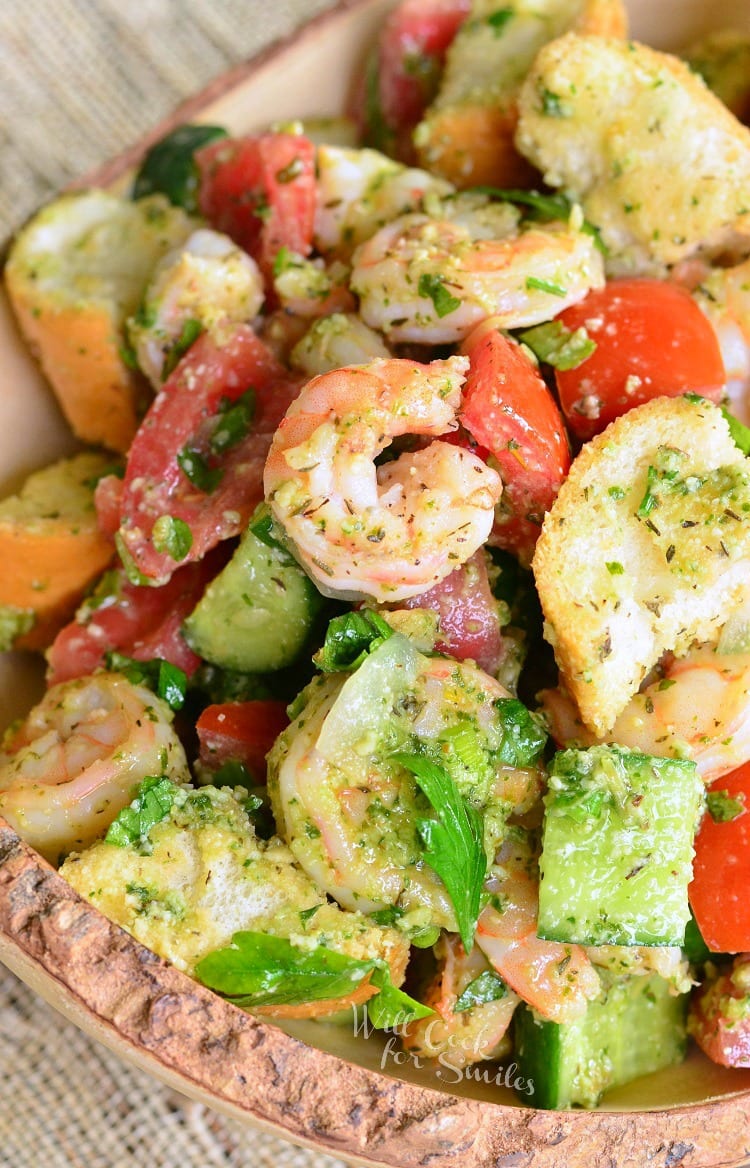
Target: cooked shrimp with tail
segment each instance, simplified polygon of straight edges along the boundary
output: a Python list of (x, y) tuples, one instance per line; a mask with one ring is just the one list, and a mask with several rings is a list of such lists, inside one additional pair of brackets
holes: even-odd
[(276, 432), (265, 468), (264, 489), (274, 515), (292, 540), (299, 560), (324, 594), (350, 600), (396, 601), (423, 593), (469, 559), (488, 537), (502, 489), (500, 476), (471, 451), (438, 440), (377, 467), (376, 458), (396, 439), (406, 435), (434, 438), (454, 432), (468, 358), (453, 357), (423, 365), (413, 361), (378, 359), (367, 365), (345, 367), (316, 377), (303, 388)]
[(132, 799), (135, 786), (150, 775), (167, 775), (179, 783), (189, 778), (184, 751), (171, 724), (173, 716), (168, 706), (145, 687), (132, 684), (121, 675), (102, 673), (54, 685), (21, 725), (8, 731), (0, 756), (0, 812), (24, 840), (53, 863), (66, 853), (86, 847), (105, 832), (114, 818)]

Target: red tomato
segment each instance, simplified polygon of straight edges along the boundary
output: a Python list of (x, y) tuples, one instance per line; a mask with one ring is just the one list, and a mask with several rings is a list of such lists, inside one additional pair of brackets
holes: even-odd
[(463, 565), (424, 594), (401, 602), (401, 607), (430, 609), (439, 615), (440, 638), (436, 645), (437, 650), (461, 660), (471, 659), (487, 672), (494, 675), (505, 657), (505, 642), (502, 635), (498, 606), (490, 590), (485, 553), (480, 550)]
[(525, 565), (530, 562), (546, 511), (550, 508), (569, 469), (570, 457), (563, 419), (553, 398), (537, 370), (520, 346), (486, 322), (467, 338), (463, 348), (471, 363), (464, 390), (464, 402), (460, 420), (476, 442), (488, 449), (498, 465), (505, 486), (490, 543), (516, 553)]
[(236, 761), (244, 764), (258, 782), (265, 781), (266, 769), (266, 756), (278, 736), (289, 723), (284, 702), (271, 700), (258, 700), (245, 702), (233, 702), (208, 706), (199, 717), (196, 727), (200, 745), (200, 762), (210, 770), (218, 770), (225, 762)]
[(584, 325), (597, 350), (575, 369), (555, 372), (562, 407), (571, 431), (585, 441), (604, 429), (609, 423), (632, 408), (659, 396), (676, 396), (690, 391), (719, 402), (727, 379), (718, 343), (713, 327), (684, 288), (657, 280), (635, 278), (612, 281), (600, 290), (592, 291), (582, 302), (563, 311), (558, 318), (572, 332)]
[(201, 660), (188, 646), (181, 633), (181, 625), (199, 601), (208, 583), (222, 568), (226, 558), (222, 552), (215, 552), (201, 562), (177, 570), (166, 585), (160, 588), (137, 586), (129, 582), (122, 571), (112, 573), (110, 594), (103, 598), (100, 606), (87, 613), (82, 620), (75, 620), (62, 629), (47, 652), (49, 685), (91, 673), (103, 664), (106, 652), (117, 651), (140, 661), (161, 658), (182, 669), (191, 677)]
[(709, 949), (714, 952), (732, 952), (750, 951), (750, 898), (747, 893), (750, 882), (750, 761), (734, 771), (716, 780), (709, 788), (710, 793), (728, 791), (730, 798), (744, 800), (747, 809), (736, 818), (725, 822), (716, 822), (707, 811), (696, 836), (693, 880), (689, 887), (690, 903), (701, 933)]
[(271, 275), (274, 259), (282, 245), (304, 257), (311, 251), (316, 200), (315, 167), (315, 147), (305, 136), (280, 133), (269, 133), (258, 136), (235, 139), (221, 139), (199, 150), (195, 156), (200, 174), (199, 206), (202, 213), (213, 227), (228, 234), (258, 261), (267, 276)]
[(750, 1067), (750, 1001), (745, 987), (747, 978), (750, 973), (750, 958), (746, 955), (735, 960), (732, 970), (710, 980), (697, 991), (692, 1000), (688, 1025), (688, 1030), (708, 1057), (718, 1064), (733, 1067)]
[(386, 19), (365, 86), (358, 97), (364, 111), (357, 113), (368, 141), (405, 162), (413, 162), (415, 154), (411, 138), (413, 131), (436, 94), (447, 50), (471, 8), (470, 0), (403, 0)]
[[(274, 433), (298, 389), (299, 383), (278, 363), (249, 326), (236, 325), (221, 348), (206, 332), (198, 338), (159, 392), (134, 438), (129, 454), (122, 493), (118, 539), (121, 554), (130, 558), (143, 583), (165, 584), (179, 563), (196, 561), (220, 541), (239, 534), (263, 494), (262, 479), (265, 460)], [(219, 455), (211, 446), (230, 405), (251, 389), (254, 395), (254, 413), (247, 434)], [(195, 485), (177, 459), (189, 450), (205, 460), (211, 474), (221, 474), (218, 483)]]

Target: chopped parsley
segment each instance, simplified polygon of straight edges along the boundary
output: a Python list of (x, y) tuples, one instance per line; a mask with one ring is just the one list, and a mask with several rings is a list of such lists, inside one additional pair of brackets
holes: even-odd
[(418, 296), (427, 299), (431, 299), (436, 313), (439, 318), (445, 317), (460, 307), (461, 302), (449, 292), (445, 284), (445, 276), (424, 273), (419, 277), (418, 286)]

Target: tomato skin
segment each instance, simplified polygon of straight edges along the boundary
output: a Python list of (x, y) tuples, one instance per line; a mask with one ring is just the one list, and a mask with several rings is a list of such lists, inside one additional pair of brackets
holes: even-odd
[(571, 332), (583, 326), (597, 345), (596, 351), (574, 370), (555, 372), (563, 412), (573, 435), (587, 441), (628, 410), (659, 396), (675, 396), (692, 391), (717, 403), (721, 398), (726, 379), (722, 357), (713, 327), (684, 288), (664, 281), (640, 278), (611, 280), (603, 289), (592, 291), (582, 302), (563, 311), (558, 318)]
[(377, 90), (375, 95), (384, 126), (392, 136), (396, 157), (403, 161), (413, 162), (415, 154), (411, 139), (412, 132), (436, 95), (446, 53), (459, 28), (470, 12), (470, 0), (405, 0), (387, 16), (377, 50)]
[(743, 798), (748, 809), (733, 820), (717, 823), (706, 813), (696, 836), (693, 880), (688, 889), (691, 908), (707, 946), (713, 952), (736, 953), (750, 950), (750, 898), (747, 893), (750, 882), (750, 761), (713, 782), (708, 791), (727, 791), (732, 798)]
[(688, 1025), (688, 1031), (711, 1060), (721, 1065), (732, 1067), (750, 1067), (750, 1011), (746, 986), (749, 973), (750, 957), (745, 955), (736, 959), (731, 970), (709, 980), (697, 990), (691, 1003)]
[[(263, 494), (262, 480), (264, 465), (273, 435), (300, 385), (276, 360), (248, 325), (235, 325), (220, 347), (206, 332), (198, 338), (157, 395), (135, 437), (129, 453), (120, 506), (119, 541), (145, 582), (163, 586), (179, 564), (199, 560), (217, 543), (240, 533)], [(223, 402), (239, 399), (251, 387), (255, 393), (255, 413), (247, 436), (217, 459), (224, 476), (210, 494), (192, 484), (176, 460), (179, 453), (188, 447), (205, 453)], [(187, 524), (192, 544), (178, 560), (151, 540), (155, 522), (165, 515)]]
[(489, 321), (482, 324), (468, 337), (463, 347), (471, 363), (464, 389), (464, 402), (460, 417), (462, 424), (480, 446), (488, 449), (500, 468), (504, 488), (490, 543), (513, 552), (527, 565), (531, 559), (545, 513), (550, 508), (569, 469), (570, 455), (563, 419), (553, 398), (535, 366), (516, 342), (503, 335)]
[(140, 661), (161, 658), (182, 669), (190, 677), (200, 665), (200, 659), (188, 646), (181, 633), (182, 624), (198, 602), (209, 582), (223, 567), (226, 557), (222, 548), (200, 562), (178, 569), (161, 589), (130, 584), (122, 570), (117, 572), (113, 586), (113, 598), (94, 611), (84, 621), (73, 620), (58, 635), (47, 653), (49, 685), (85, 675), (104, 665), (105, 654), (114, 650)]
[(265, 782), (266, 768), (266, 756), (278, 736), (289, 723), (284, 702), (272, 700), (254, 700), (256, 701), (222, 703), (208, 706), (201, 714), (196, 725), (200, 746), (200, 762), (210, 770), (218, 770), (225, 762), (234, 761), (243, 763), (258, 782)]
[(274, 258), (282, 246), (305, 257), (311, 252), (316, 201), (315, 168), (315, 147), (309, 139), (301, 135), (269, 133), (258, 136), (220, 140), (196, 152), (195, 159), (200, 172), (199, 204), (201, 212), (212, 226), (230, 236), (259, 263), (267, 278), (271, 277)]

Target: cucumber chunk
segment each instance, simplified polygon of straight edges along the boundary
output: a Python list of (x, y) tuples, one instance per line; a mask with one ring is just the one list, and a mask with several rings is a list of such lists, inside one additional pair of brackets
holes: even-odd
[(545, 801), (538, 934), (545, 939), (588, 945), (682, 945), (689, 914), (687, 887), (692, 875), (693, 840), (704, 798), (703, 785), (692, 762), (651, 757), (614, 746), (598, 746), (583, 750), (564, 750), (553, 758)]
[(207, 588), (202, 598), (184, 625), (183, 632), (192, 649), (211, 664), (242, 673), (260, 673), (279, 670), (293, 663), (305, 648), (315, 620), (325, 602), (305, 573), (288, 552), (276, 543), (257, 537), (252, 520), (231, 560)]
[(516, 1056), (521, 1077), (534, 1092), (524, 1100), (535, 1107), (544, 1109), (589, 1108), (596, 1106), (605, 1091), (683, 1060), (686, 1046), (686, 1014), (689, 995), (671, 996), (668, 982), (658, 976), (617, 978), (602, 973), (603, 989), (601, 997), (589, 1003), (585, 1014), (574, 1022), (559, 1024), (544, 1020), (528, 1006), (522, 1006), (516, 1013)]

